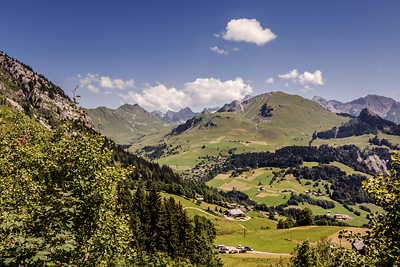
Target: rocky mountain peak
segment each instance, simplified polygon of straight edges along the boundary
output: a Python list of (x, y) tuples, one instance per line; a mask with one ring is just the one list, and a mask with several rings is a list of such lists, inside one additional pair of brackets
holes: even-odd
[[(35, 73), (32, 68), (10, 57), (6, 54), (0, 51), (0, 95), (4, 97), (15, 106), (18, 106), (28, 114), (33, 116), (44, 125), (49, 128), (56, 127), (57, 121), (74, 119), (78, 116), (74, 111), (72, 100), (67, 96), (61, 88), (55, 85), (40, 74)], [(91, 119), (84, 114), (82, 114), (87, 123), (87, 127), (91, 125)]]

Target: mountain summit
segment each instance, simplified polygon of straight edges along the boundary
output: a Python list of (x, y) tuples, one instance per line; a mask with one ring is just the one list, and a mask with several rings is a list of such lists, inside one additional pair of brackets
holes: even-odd
[(381, 117), (396, 123), (400, 123), (400, 103), (391, 98), (377, 95), (370, 94), (365, 97), (359, 98), (350, 102), (345, 103), (335, 100), (326, 100), (319, 96), (316, 96), (311, 100), (317, 103), (329, 110), (335, 113), (347, 113), (353, 116), (358, 116), (362, 110), (366, 108), (373, 112)]
[(137, 139), (149, 134), (157, 133), (166, 129), (170, 129), (171, 127), (160, 120), (155, 116), (147, 111), (137, 104), (133, 105), (129, 104), (124, 104), (115, 110), (104, 107), (100, 107), (93, 109), (85, 109), (88, 115), (93, 119), (95, 127), (99, 129), (102, 134), (115, 140), (117, 144), (128, 144)]
[(189, 119), (198, 115), (200, 113), (195, 113), (188, 107), (185, 108), (180, 110), (181, 111), (175, 112), (170, 110), (165, 113), (167, 114), (163, 114), (162, 112), (157, 110), (152, 112), (150, 112), (161, 120), (166, 123), (173, 124), (180, 124), (184, 123)]
[[(73, 102), (64, 92), (61, 88), (55, 85), (40, 74), (35, 73), (32, 68), (10, 57), (6, 54), (0, 51), (0, 95), (7, 99), (13, 106), (31, 116), (35, 117), (37, 121), (49, 128), (54, 128), (63, 120), (72, 119), (76, 117), (72, 106)], [(91, 120), (86, 115), (82, 114), (87, 122), (87, 126), (91, 125)]]

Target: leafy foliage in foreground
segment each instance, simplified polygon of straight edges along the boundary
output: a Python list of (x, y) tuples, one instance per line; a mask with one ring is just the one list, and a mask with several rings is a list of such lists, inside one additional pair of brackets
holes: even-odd
[[(392, 154), (393, 164), (393, 168), (385, 175), (378, 175), (374, 178), (369, 179), (363, 183), (363, 188), (367, 193), (378, 204), (384, 209), (385, 214), (370, 214), (370, 230), (365, 235), (357, 234), (353, 234), (345, 231), (341, 233), (339, 237), (344, 237), (352, 243), (362, 240), (365, 245), (363, 248), (364, 252), (363, 254), (331, 244), (312, 246), (307, 241), (298, 247), (296, 255), (293, 259), (294, 266), (393, 266), (400, 266), (400, 198), (400, 153)], [(321, 256), (317, 251), (323, 251), (323, 255), (324, 261), (320, 261)]]
[[(199, 266), (219, 266), (220, 262), (211, 253), (211, 243), (216, 234), (211, 222), (202, 217), (197, 217), (192, 221), (188, 219), (181, 207), (171, 199), (160, 206), (165, 213), (159, 213), (149, 204), (150, 221), (144, 220), (142, 226), (138, 219), (144, 204), (142, 197), (130, 199), (131, 207), (129, 213), (116, 194), (118, 182), (125, 184), (121, 182), (133, 171), (132, 167), (124, 168), (110, 167), (112, 152), (107, 146), (103, 137), (95, 133), (78, 130), (70, 122), (51, 132), (21, 113), (13, 115), (0, 112), (0, 266), (7, 266), (193, 266), (192, 261)], [(164, 237), (163, 247), (147, 251), (140, 248), (150, 243), (155, 244), (159, 240), (153, 235), (148, 239), (143, 239), (141, 227), (156, 233), (152, 226), (163, 230), (159, 237)], [(188, 237), (180, 233), (192, 236), (191, 245), (184, 251), (176, 250), (181, 248), (177, 244)], [(149, 195), (149, 203), (158, 196), (154, 192)], [(161, 222), (150, 216), (165, 216)]]
[(4, 264), (12, 266), (30, 266), (79, 265), (98, 266), (107, 265), (122, 253), (129, 251), (127, 231), (128, 223), (126, 216), (117, 214), (118, 208), (112, 190), (118, 180), (122, 179), (130, 170), (107, 167), (107, 161), (111, 156), (110, 151), (102, 149), (102, 139), (99, 135), (76, 132), (71, 125), (67, 124), (54, 131), (48, 131), (22, 114), (17, 114), (5, 120), (14, 122), (3, 125), (0, 134), (0, 198), (1, 206), (0, 229), (1, 234), (0, 245), (0, 258)]

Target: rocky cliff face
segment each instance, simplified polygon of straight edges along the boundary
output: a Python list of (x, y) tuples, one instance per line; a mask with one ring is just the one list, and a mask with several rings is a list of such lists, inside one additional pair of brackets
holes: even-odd
[(339, 101), (333, 100), (326, 100), (319, 96), (315, 96), (312, 100), (327, 109), (335, 113), (347, 113), (353, 116), (358, 116), (363, 109), (367, 108), (381, 117), (396, 123), (400, 123), (400, 103), (391, 98), (375, 95), (367, 95), (367, 96), (345, 103)]
[[(34, 117), (44, 125), (49, 128), (56, 127), (59, 122), (63, 120), (70, 120), (78, 117), (72, 106), (73, 102), (64, 92), (61, 88), (55, 85), (43, 76), (34, 72), (32, 68), (12, 58), (0, 51), (0, 96), (4, 97), (14, 106), (18, 109)], [(83, 114), (82, 115), (87, 122), (88, 127), (91, 123), (90, 118)]]

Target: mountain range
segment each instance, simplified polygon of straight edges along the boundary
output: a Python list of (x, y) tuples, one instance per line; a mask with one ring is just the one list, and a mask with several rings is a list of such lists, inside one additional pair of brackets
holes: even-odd
[(366, 108), (370, 110), (378, 115), (383, 118), (396, 123), (400, 123), (400, 102), (388, 97), (370, 94), (365, 97), (361, 97), (352, 101), (344, 103), (336, 100), (326, 100), (319, 96), (316, 96), (311, 100), (317, 103), (329, 110), (335, 113), (347, 113), (353, 116), (358, 116), (362, 110)]
[(150, 112), (162, 121), (166, 123), (173, 124), (180, 124), (185, 123), (187, 119), (197, 116), (200, 113), (195, 113), (188, 107), (185, 108), (180, 110), (181, 111), (176, 112), (169, 110), (164, 114), (161, 111), (157, 110)]
[[(371, 175), (386, 170), (390, 164), (390, 149), (398, 150), (400, 141), (400, 131), (397, 124), (380, 117), (373, 110), (379, 111), (382, 116), (394, 115), (398, 103), (392, 99), (372, 95), (347, 103), (327, 101), (317, 97), (312, 101), (297, 95), (292, 95), (282, 92), (270, 92), (228, 103), (214, 112), (206, 110), (198, 114), (187, 108), (175, 113), (148, 112), (138, 105), (125, 104), (115, 110), (104, 107), (83, 110), (78, 116), (84, 117), (87, 123), (100, 130), (102, 134), (114, 140), (119, 144), (124, 144), (128, 151), (133, 152), (138, 161), (125, 160), (124, 164), (134, 164), (142, 172), (134, 177), (139, 180), (146, 176), (157, 181), (159, 175), (153, 171), (158, 168), (164, 175), (168, 166), (180, 172), (185, 179), (179, 180), (177, 174), (168, 169), (174, 180), (195, 186), (194, 180), (208, 181), (208, 185), (235, 194), (243, 193), (260, 202), (276, 205), (286, 203), (279, 190), (294, 188), (300, 192), (316, 190), (327, 193), (330, 189), (340, 193), (335, 176), (330, 178), (329, 182), (304, 181), (306, 178), (294, 177), (301, 172), (281, 176), (287, 167), (291, 166), (303, 171), (303, 167), (317, 168), (322, 174), (324, 167), (334, 173), (341, 172), (358, 175), (357, 181), (364, 179), (359, 177), (367, 174)], [(36, 73), (28, 66), (13, 59), (2, 53), (0, 57), (0, 105), (4, 108), (10, 107), (11, 112), (19, 109), (48, 128), (56, 128), (61, 121), (76, 118), (76, 103), (65, 95), (63, 91), (44, 77)], [(259, 193), (259, 186), (267, 183), (277, 188), (270, 196)], [(150, 167), (145, 170), (140, 162), (144, 158), (150, 159), (166, 167)], [(185, 192), (192, 197), (196, 195), (191, 188), (183, 190), (174, 185), (166, 192)], [(119, 147), (119, 158), (126, 158), (126, 151)], [(334, 112), (323, 107), (324, 104), (335, 107)], [(258, 173), (258, 180), (250, 180), (254, 173)], [(365, 217), (354, 225), (361, 226), (365, 221)], [(273, 159), (266, 165), (263, 156)], [(316, 151), (324, 152), (324, 159), (320, 157)], [(343, 194), (347, 194), (345, 186), (340, 186)], [(363, 109), (358, 112), (362, 105), (367, 105), (369, 109)], [(213, 179), (218, 173), (222, 174), (222, 178)], [(228, 160), (231, 164), (230, 169), (226, 169)], [(159, 117), (170, 122), (161, 121)], [(359, 189), (360, 184), (353, 185)], [(180, 121), (179, 125), (171, 124)], [(303, 156), (301, 160), (296, 154)]]
[(100, 107), (93, 109), (84, 109), (89, 116), (93, 119), (94, 126), (104, 135), (111, 138), (119, 144), (129, 144), (137, 140), (146, 135), (166, 132), (172, 128), (172, 126), (162, 121), (158, 118), (138, 105), (125, 104), (114, 110), (104, 107)]

